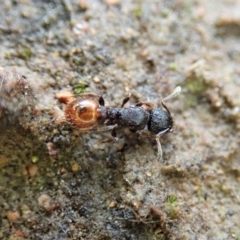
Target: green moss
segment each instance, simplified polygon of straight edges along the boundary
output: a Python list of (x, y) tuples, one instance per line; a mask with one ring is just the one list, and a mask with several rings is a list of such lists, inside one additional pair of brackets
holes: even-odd
[(184, 87), (187, 89), (189, 94), (186, 94), (186, 96), (185, 101), (188, 106), (191, 107), (195, 106), (197, 104), (197, 100), (198, 96), (199, 95), (206, 91), (208, 89), (208, 85), (205, 83), (204, 79), (198, 78), (194, 76), (194, 77), (188, 79), (186, 82)]
[(163, 9), (162, 10), (161, 15), (163, 18), (167, 18), (169, 15), (169, 10), (168, 12), (165, 8)]
[(200, 79), (196, 78), (192, 78), (190, 79), (186, 82), (186, 83), (185, 87), (187, 88), (189, 92), (194, 94), (198, 94), (205, 91), (208, 87), (204, 81)]
[(225, 194), (227, 194), (227, 195), (232, 193), (232, 189), (228, 186), (224, 184), (223, 184), (219, 186), (221, 191)]
[(190, 107), (192, 107), (196, 105), (197, 101), (197, 100), (196, 96), (192, 95), (187, 95), (185, 99), (186, 104)]
[(37, 160), (39, 160), (37, 156), (32, 156), (32, 163), (35, 163), (39, 161)]
[(19, 49), (18, 53), (18, 57), (24, 59), (22, 60), (26, 60), (26, 61), (30, 59), (32, 55), (32, 51), (30, 47), (26, 46), (23, 46)]
[(74, 88), (74, 94), (80, 94), (84, 93), (86, 88), (88, 87), (88, 83), (84, 81), (80, 81)]
[(179, 69), (179, 65), (175, 62), (173, 62), (169, 64), (169, 69), (175, 71), (177, 71)]
[(179, 210), (178, 203), (176, 195), (172, 194), (167, 198), (167, 200), (164, 206), (164, 209), (166, 213), (169, 218), (174, 219), (178, 217), (179, 215)]
[(240, 229), (235, 235), (235, 239), (238, 240), (240, 240)]
[(167, 200), (167, 203), (172, 204), (176, 204), (177, 202), (177, 197), (173, 194), (169, 196)]
[(143, 7), (139, 6), (133, 9), (133, 15), (137, 18), (141, 18), (142, 14), (142, 8)]

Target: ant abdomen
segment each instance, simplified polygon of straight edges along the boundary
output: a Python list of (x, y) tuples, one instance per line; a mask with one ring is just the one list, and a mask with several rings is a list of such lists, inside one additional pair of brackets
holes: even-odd
[(96, 125), (101, 115), (101, 114), (98, 102), (92, 99), (86, 98), (81, 98), (75, 100), (68, 104), (67, 105), (65, 111), (65, 116), (67, 121), (80, 128), (88, 128), (92, 127)]

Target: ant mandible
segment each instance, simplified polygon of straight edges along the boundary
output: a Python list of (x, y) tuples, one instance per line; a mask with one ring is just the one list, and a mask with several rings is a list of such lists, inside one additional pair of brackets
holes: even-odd
[[(164, 109), (155, 107), (153, 104), (146, 102), (140, 102), (133, 106), (128, 107), (124, 107), (131, 97), (129, 96), (123, 99), (121, 107), (106, 107), (102, 96), (94, 94), (83, 94), (76, 98), (69, 92), (61, 92), (56, 95), (56, 98), (60, 101), (66, 104), (65, 112), (65, 120), (79, 128), (80, 132), (89, 132), (98, 131), (96, 132), (111, 130), (111, 134), (114, 139), (117, 140), (116, 127), (127, 127), (133, 132), (138, 132), (142, 135), (155, 139), (157, 143), (158, 154), (158, 158), (162, 160), (162, 150), (160, 141), (160, 137), (172, 130), (173, 124), (173, 120), (170, 112), (164, 102), (174, 97), (181, 92), (181, 88), (179, 85), (170, 95), (164, 98), (161, 102)], [(105, 126), (101, 128), (93, 128), (98, 124)]]

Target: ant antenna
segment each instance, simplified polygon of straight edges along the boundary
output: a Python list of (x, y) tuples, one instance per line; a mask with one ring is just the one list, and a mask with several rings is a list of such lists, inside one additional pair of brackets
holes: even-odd
[(169, 114), (170, 115), (171, 115), (170, 112), (165, 104), (165, 101), (171, 99), (176, 96), (181, 92), (181, 87), (179, 86), (177, 86), (171, 94), (162, 99), (162, 101), (161, 101), (163, 106), (167, 111)]
[(181, 87), (179, 86), (177, 86), (172, 93), (163, 99), (162, 98), (162, 102), (166, 102), (165, 101), (170, 99), (178, 95), (181, 91)]
[[(169, 131), (171, 130), (169, 129), (165, 129), (167, 130), (163, 131), (158, 134), (157, 134), (155, 139), (157, 144), (157, 155), (159, 160), (162, 160), (163, 156), (163, 154), (160, 140), (160, 136)], [(164, 102), (167, 100), (168, 100), (178, 95), (181, 91), (181, 87), (179, 86), (177, 86), (171, 94), (166, 97), (162, 99), (162, 103), (163, 107), (167, 110), (168, 113), (171, 117), (171, 114)]]

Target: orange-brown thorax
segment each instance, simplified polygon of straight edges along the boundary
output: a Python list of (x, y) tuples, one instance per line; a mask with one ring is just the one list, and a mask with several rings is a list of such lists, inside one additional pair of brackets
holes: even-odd
[(101, 112), (100, 107), (98, 102), (92, 99), (86, 98), (78, 98), (73, 101), (67, 104), (65, 111), (65, 116), (67, 121), (71, 123), (80, 128), (88, 128), (93, 127), (101, 116)]

